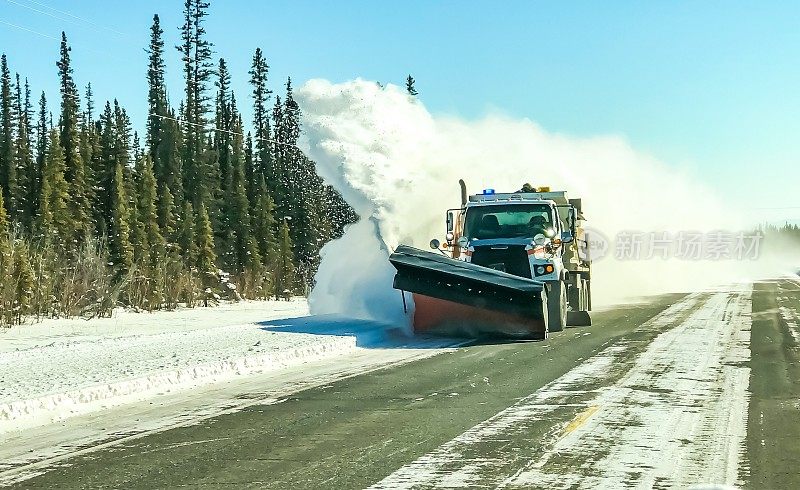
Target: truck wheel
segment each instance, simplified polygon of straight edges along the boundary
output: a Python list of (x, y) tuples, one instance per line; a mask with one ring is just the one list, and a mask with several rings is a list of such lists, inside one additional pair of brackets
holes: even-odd
[(561, 281), (556, 281), (551, 283), (547, 296), (548, 316), (549, 331), (556, 332), (562, 331), (566, 327), (567, 311), (567, 306), (566, 289), (565, 284)]

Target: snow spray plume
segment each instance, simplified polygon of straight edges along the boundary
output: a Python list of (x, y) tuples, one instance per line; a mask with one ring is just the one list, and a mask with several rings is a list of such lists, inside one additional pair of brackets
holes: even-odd
[[(568, 190), (571, 197), (581, 197), (589, 226), (609, 238), (624, 230), (677, 232), (683, 230), (705, 231), (738, 228), (710, 190), (687, 175), (636, 151), (620, 137), (577, 138), (549, 133), (530, 120), (494, 115), (473, 121), (431, 115), (421, 102), (398, 87), (360, 80), (335, 85), (325, 80), (310, 80), (297, 92), (303, 110), (304, 144), (317, 164), (320, 175), (338, 190), (363, 219), (348, 229), (342, 238), (325, 246), (310, 303), (312, 313), (339, 313), (381, 320), (402, 321), (401, 295), (390, 287), (394, 271), (386, 256), (400, 243), (426, 248), (429, 240), (444, 235), (444, 211), (459, 204), (458, 178), (464, 178), (473, 193), (488, 187), (507, 192), (517, 190), (524, 182)], [(593, 298), (595, 306), (631, 296), (671, 291), (686, 291), (736, 278), (736, 265), (728, 261), (712, 262), (654, 259), (622, 261), (607, 256), (593, 265)]]

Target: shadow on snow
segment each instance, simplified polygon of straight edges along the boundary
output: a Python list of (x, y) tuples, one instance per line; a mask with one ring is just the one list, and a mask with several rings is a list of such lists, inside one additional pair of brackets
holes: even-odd
[(464, 345), (509, 344), (532, 341), (512, 337), (475, 332), (465, 329), (413, 334), (410, 329), (393, 324), (370, 320), (349, 318), (341, 315), (327, 314), (266, 321), (256, 323), (264, 330), (271, 332), (294, 333), (317, 335), (355, 337), (357, 346), (365, 348), (440, 348), (457, 344)]
[(367, 348), (440, 348), (454, 343), (454, 339), (442, 336), (424, 335), (414, 335), (406, 328), (393, 324), (384, 323), (372, 320), (356, 319), (330, 314), (328, 315), (318, 315), (258, 322), (263, 330), (272, 332), (295, 333), (318, 335), (355, 337), (357, 346)]

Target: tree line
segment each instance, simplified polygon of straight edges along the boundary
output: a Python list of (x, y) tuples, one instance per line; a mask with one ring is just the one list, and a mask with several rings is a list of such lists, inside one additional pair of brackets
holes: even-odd
[[(754, 233), (763, 236), (765, 253), (791, 253), (796, 256), (800, 250), (800, 225), (787, 222), (782, 225), (768, 224), (760, 225)], [(793, 266), (798, 264), (789, 264)]]
[(210, 4), (202, 0), (185, 0), (179, 45), (184, 79), (183, 95), (177, 107), (170, 101), (165, 81), (165, 42), (158, 15), (153, 16), (146, 69), (148, 118), (142, 142), (125, 109), (116, 99), (96, 108), (90, 83), (81, 94), (75, 82), (68, 38), (62, 33), (57, 69), (60, 88), (58, 114), (54, 117), (44, 92), (35, 107), (27, 79), (11, 72), (5, 53), (0, 58), (0, 314), (1, 324), (13, 324), (29, 316), (106, 315), (118, 305), (150, 310), (203, 303), (221, 298), (286, 298), (309, 291), (319, 262), (319, 250), (326, 242), (341, 235), (345, 226), (358, 218), (338, 193), (318, 177), (314, 164), (296, 146), (300, 133), (300, 110), (289, 78), (276, 95), (269, 87), (269, 66), (262, 50), (256, 48), (248, 73), (254, 117), (247, 132), (231, 82), (231, 74), (223, 57), (215, 60), (203, 26)]

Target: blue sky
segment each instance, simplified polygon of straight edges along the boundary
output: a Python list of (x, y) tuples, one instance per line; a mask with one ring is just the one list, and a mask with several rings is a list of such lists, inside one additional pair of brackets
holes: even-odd
[[(495, 111), (536, 121), (550, 131), (580, 136), (615, 134), (625, 137), (634, 148), (694, 174), (726, 193), (763, 197), (762, 188), (774, 189), (775, 197), (756, 206), (793, 208), (758, 211), (766, 219), (800, 219), (800, 61), (800, 2), (640, 2), (595, 2), (348, 1), (212, 1), (206, 30), (217, 55), (225, 57), (233, 73), (234, 91), (249, 120), (247, 71), (255, 46), (264, 49), (271, 68), (271, 85), (276, 91), (290, 74), (297, 84), (316, 76), (339, 82), (358, 77), (400, 84), (408, 73), (414, 74), (423, 102), (434, 113), (473, 118)], [(76, 79), (80, 87), (91, 81), (99, 103), (115, 96), (128, 109), (139, 129), (144, 125), (146, 92), (145, 77), (148, 30), (154, 12), (160, 14), (168, 47), (177, 44), (182, 2), (124, 2), (41, 0), (0, 0), (0, 51), (7, 53), (11, 69), (29, 77), (35, 93), (46, 90), (53, 103), (57, 97), (56, 62), (60, 30), (65, 30), (72, 45)], [(169, 48), (168, 81), (173, 102), (180, 100), (181, 84), (178, 52)]]

